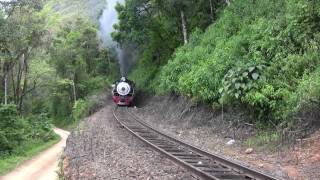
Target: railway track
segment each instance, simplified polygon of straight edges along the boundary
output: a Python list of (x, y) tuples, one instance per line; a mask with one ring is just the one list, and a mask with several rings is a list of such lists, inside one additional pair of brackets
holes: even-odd
[(191, 172), (204, 179), (223, 180), (275, 180), (277, 179), (269, 175), (247, 167), (241, 164), (229, 160), (225, 158), (199, 149), (189, 144), (188, 144), (157, 130), (147, 124), (134, 114), (129, 111), (128, 108), (122, 107), (116, 107), (113, 112), (115, 119), (127, 130), (135, 136), (159, 152), (165, 155), (176, 163), (191, 171)]

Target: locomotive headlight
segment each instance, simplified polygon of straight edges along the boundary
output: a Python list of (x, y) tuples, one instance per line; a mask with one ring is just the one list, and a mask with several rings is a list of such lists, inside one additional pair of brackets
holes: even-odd
[(131, 88), (129, 84), (125, 82), (120, 82), (117, 86), (117, 90), (118, 94), (123, 95), (121, 96), (125, 96), (129, 94), (131, 90)]

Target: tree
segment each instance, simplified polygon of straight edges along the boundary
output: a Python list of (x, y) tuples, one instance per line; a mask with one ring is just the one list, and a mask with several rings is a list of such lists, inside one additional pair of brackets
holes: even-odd
[(2, 10), (5, 14), (2, 19), (1, 28), (1, 37), (3, 38), (1, 42), (1, 50), (2, 56), (1, 60), (3, 65), (2, 75), (3, 74), (2, 80), (5, 85), (4, 89), (5, 93), (5, 103), (7, 102), (8, 96), (8, 78), (11, 78), (10, 83), (12, 87), (13, 100), (18, 108), (19, 112), (21, 112), (24, 98), (29, 91), (28, 90), (29, 61), (35, 49), (41, 45), (41, 39), (46, 31), (42, 28), (43, 23), (43, 19), (35, 14), (41, 10), (42, 5), (41, 1), (29, 1), (19, 0), (21, 1), (0, 2)]
[(133, 44), (139, 52), (142, 60), (146, 59), (157, 66), (165, 64), (178, 45), (187, 44), (189, 34), (193, 32), (197, 27), (203, 30), (216, 18), (216, 13), (219, 8), (224, 6), (224, 0), (212, 0), (208, 2), (207, 0), (127, 0), (124, 5), (119, 4), (115, 7), (119, 15), (119, 23), (114, 25), (115, 31), (112, 35), (113, 39), (118, 42), (123, 46)]
[[(60, 25), (60, 29), (53, 38), (49, 51), (50, 55), (50, 63), (55, 70), (58, 77), (56, 83), (56, 87), (52, 89), (53, 96), (50, 100), (51, 104), (51, 113), (53, 116), (64, 117), (71, 113), (73, 104), (79, 99), (85, 98), (88, 94), (97, 89), (94, 87), (99, 87), (99, 84), (90, 82), (95, 82), (101, 75), (105, 80), (109, 76), (113, 75), (117, 68), (113, 68), (116, 63), (109, 50), (107, 49), (100, 48), (99, 40), (97, 37), (97, 28), (95, 24), (86, 19), (80, 17), (75, 20)], [(102, 81), (101, 84), (106, 81)]]

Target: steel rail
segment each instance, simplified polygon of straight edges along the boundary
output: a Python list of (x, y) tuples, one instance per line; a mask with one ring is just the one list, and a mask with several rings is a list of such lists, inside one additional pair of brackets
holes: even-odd
[[(212, 179), (216, 180), (225, 179), (245, 179), (268, 180), (276, 180), (276, 178), (264, 173), (254, 169), (246, 167), (245, 165), (233, 161), (224, 157), (201, 150), (198, 148), (189, 144), (179, 140), (156, 129), (144, 122), (137, 116), (126, 109), (127, 114), (132, 118), (130, 124), (127, 120), (127, 124), (116, 115), (117, 107), (113, 111), (114, 118), (126, 129), (135, 136), (159, 152), (165, 155), (178, 164), (182, 166), (191, 171), (198, 176), (204, 179)], [(203, 168), (211, 168), (213, 161), (215, 169), (208, 169), (204, 170)], [(211, 163), (202, 166), (202, 161), (207, 162)], [(138, 126), (134, 124), (136, 121), (139, 125)], [(169, 144), (173, 142), (176, 144)]]

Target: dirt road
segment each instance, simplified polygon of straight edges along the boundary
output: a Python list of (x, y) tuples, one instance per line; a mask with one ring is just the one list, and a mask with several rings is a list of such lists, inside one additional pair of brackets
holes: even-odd
[(69, 134), (69, 132), (59, 129), (55, 128), (54, 130), (57, 134), (61, 136), (61, 141), (49, 149), (36, 156), (30, 160), (21, 165), (13, 171), (6, 175), (2, 177), (0, 177), (0, 180), (53, 180), (57, 179), (57, 175), (56, 170), (58, 170), (58, 162), (62, 151), (66, 144), (66, 140)]

